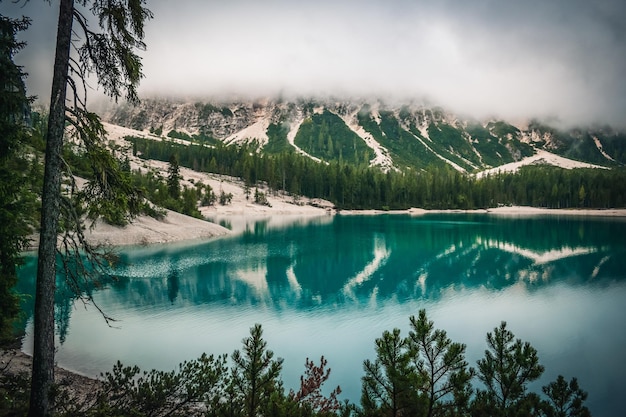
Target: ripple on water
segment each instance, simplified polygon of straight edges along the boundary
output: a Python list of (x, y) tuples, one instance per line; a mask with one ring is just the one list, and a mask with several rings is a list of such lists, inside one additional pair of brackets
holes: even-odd
[[(120, 280), (94, 292), (95, 299), (106, 313), (119, 320), (109, 329), (97, 311), (76, 306), (65, 319), (64, 340), (56, 356), (60, 365), (94, 376), (111, 368), (116, 359), (146, 369), (172, 369), (181, 361), (196, 358), (202, 353), (223, 354), (238, 349), (254, 323), (262, 323), (269, 349), (285, 359), (283, 377), (287, 388), (297, 386), (306, 356), (316, 360), (324, 354), (333, 370), (329, 385), (341, 384), (345, 397), (358, 402), (363, 359), (374, 359), (374, 341), (386, 330), (400, 328), (404, 336), (409, 332), (409, 317), (425, 307), (429, 317), (455, 341), (467, 344), (467, 358), (472, 366), (485, 353), (485, 336), (505, 319), (515, 335), (536, 347), (546, 370), (544, 383), (561, 373), (568, 379), (577, 375), (597, 416), (619, 415), (621, 404), (614, 388), (626, 386), (626, 330), (623, 324), (623, 304), (626, 299), (626, 275), (623, 269), (625, 224), (565, 219), (553, 222), (512, 219), (487, 220), (489, 216), (421, 219), (386, 217), (348, 217), (274, 228), (268, 223), (247, 233), (193, 246), (146, 248), (121, 254), (126, 265), (115, 271)], [(32, 325), (27, 324), (24, 350), (32, 344)], [(33, 263), (28, 261), (23, 272), (32, 283)], [(31, 294), (33, 289), (19, 288), (22, 293)]]

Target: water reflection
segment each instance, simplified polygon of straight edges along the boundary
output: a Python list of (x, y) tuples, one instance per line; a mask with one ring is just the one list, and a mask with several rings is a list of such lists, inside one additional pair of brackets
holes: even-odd
[[(285, 382), (296, 384), (305, 358), (326, 355), (347, 397), (358, 401), (362, 359), (373, 357), (373, 341), (384, 330), (406, 326), (408, 316), (425, 306), (437, 325), (468, 346), (476, 361), (484, 349), (484, 335), (502, 320), (510, 321), (512, 330), (539, 348), (541, 358), (561, 367), (549, 367), (551, 380), (559, 373), (577, 377), (588, 391), (605, 381), (624, 386), (626, 379), (619, 366), (608, 364), (596, 375), (598, 363), (583, 369), (577, 354), (606, 348), (602, 338), (612, 337), (602, 356), (626, 362), (626, 331), (603, 333), (609, 324), (623, 330), (620, 318), (625, 295), (626, 221), (569, 217), (507, 218), (483, 215), (430, 215), (419, 217), (397, 216), (297, 218), (230, 219), (235, 236), (195, 245), (170, 245), (125, 249), (120, 253), (121, 265), (102, 278), (106, 288), (94, 291), (94, 298), (108, 314), (121, 320), (117, 330), (108, 329), (95, 312), (74, 308), (60, 280), (57, 298), (57, 328), (61, 347), (57, 356), (60, 363), (93, 376), (106, 369), (117, 359), (147, 367), (170, 368), (205, 351), (212, 353), (232, 352), (255, 322), (263, 323), (271, 348), (286, 359)], [(19, 292), (34, 294), (35, 261), (30, 258), (21, 272)], [(595, 393), (589, 403), (611, 403), (605, 383), (605, 391)], [(581, 308), (593, 309), (580, 317)], [(577, 338), (584, 334), (585, 345)]]
[(179, 292), (179, 270), (175, 262), (173, 262), (172, 267), (169, 274), (167, 278), (168, 290), (168, 298), (171, 303), (174, 304), (174, 302), (178, 296)]
[[(120, 252), (120, 265), (101, 280), (109, 286), (99, 296), (103, 301), (129, 306), (149, 306), (227, 302), (232, 305), (265, 305), (275, 308), (305, 309), (315, 305), (343, 306), (355, 304), (370, 305), (374, 293), (378, 301), (420, 299), (438, 300), (454, 289), (486, 288), (493, 291), (500, 291), (519, 282), (534, 291), (561, 281), (571, 285), (603, 285), (613, 280), (623, 280), (625, 247), (620, 238), (624, 236), (626, 223), (596, 219), (588, 220), (571, 218), (505, 219), (496, 217), (459, 215), (413, 217), (408, 216), (344, 217), (313, 219), (300, 223), (271, 226), (268, 219), (244, 224), (240, 235), (193, 246), (165, 246), (127, 249)], [(57, 301), (59, 331), (63, 336), (67, 331), (68, 316), (71, 312), (69, 295), (60, 279)], [(30, 260), (22, 270), (19, 290), (23, 293), (33, 294), (35, 261)]]

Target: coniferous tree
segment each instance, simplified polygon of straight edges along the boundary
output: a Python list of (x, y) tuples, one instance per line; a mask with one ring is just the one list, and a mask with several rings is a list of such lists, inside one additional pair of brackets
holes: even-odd
[(474, 372), (468, 365), (465, 359), (465, 344), (451, 342), (444, 330), (434, 329), (434, 323), (427, 318), (426, 311), (421, 309), (417, 317), (410, 316), (411, 330), (408, 339), (412, 359), (416, 364), (416, 368), (423, 382), (420, 389), (424, 394), (427, 400), (427, 416), (458, 415), (463, 415), (467, 414), (471, 392), (470, 382)]
[[(59, 12), (47, 134), (36, 291), (35, 300), (33, 360), (29, 416), (47, 416), (51, 414), (50, 403), (50, 389), (54, 381), (54, 305), (55, 283), (57, 269), (56, 258), (57, 239), (60, 228), (60, 217), (63, 211), (73, 218), (65, 224), (72, 227), (79, 237), (79, 242), (65, 240), (65, 249), (78, 252), (84, 240), (80, 239), (82, 227), (80, 217), (69, 205), (61, 193), (61, 184), (65, 168), (62, 157), (66, 122), (73, 126), (76, 137), (88, 151), (93, 151), (92, 166), (96, 172), (95, 181), (89, 191), (91, 197), (129, 203), (133, 206), (140, 200), (109, 163), (102, 163), (102, 141), (105, 131), (97, 116), (86, 109), (86, 98), (79, 87), (79, 83), (86, 80), (88, 74), (95, 73), (99, 85), (103, 87), (105, 93), (116, 99), (125, 94), (132, 103), (138, 101), (136, 88), (142, 76), (140, 58), (134, 51), (143, 48), (144, 22), (152, 16), (144, 6), (145, 0), (128, 1), (116, 0), (80, 0), (79, 4), (87, 6), (97, 19), (101, 32), (91, 31), (87, 18), (75, 7), (74, 0), (60, 0)], [(73, 43), (73, 25), (75, 21), (82, 32), (84, 42), (81, 46)], [(73, 106), (67, 104), (68, 85), (70, 89)], [(71, 56), (72, 45), (77, 53), (75, 58)]]
[(198, 194), (195, 188), (184, 187), (182, 194), (182, 200), (180, 205), (181, 209), (180, 208), (181, 213), (190, 216), (198, 218), (203, 218), (198, 208)]
[(0, 15), (0, 71), (1, 75), (0, 90), (0, 246), (0, 340), (10, 337), (12, 319), (18, 314), (18, 300), (13, 290), (17, 280), (16, 267), (21, 261), (20, 253), (25, 249), (28, 242), (27, 238), (34, 224), (28, 213), (34, 210), (35, 196), (29, 186), (33, 182), (29, 177), (29, 164), (25, 149), (27, 138), (26, 116), (31, 112), (29, 108), (31, 99), (27, 98), (24, 82), (25, 73), (13, 62), (13, 55), (25, 45), (16, 40), (16, 34), (29, 26), (30, 22), (27, 18), (16, 20)]
[(562, 375), (559, 375), (556, 380), (542, 387), (542, 391), (548, 398), (544, 412), (547, 417), (592, 417), (589, 409), (583, 404), (587, 397), (587, 393), (580, 388), (578, 384), (577, 378), (572, 378), (569, 383), (565, 379)]
[(177, 156), (175, 154), (171, 154), (169, 158), (167, 171), (168, 171), (167, 183), (169, 196), (175, 200), (179, 200), (181, 192), (180, 179), (181, 178), (179, 164)]
[(267, 349), (267, 343), (263, 338), (263, 332), (260, 324), (256, 324), (250, 331), (250, 337), (243, 339), (243, 351), (237, 350), (233, 352), (232, 359), (233, 364), (231, 382), (236, 401), (243, 406), (242, 415), (246, 417), (256, 417), (262, 408), (268, 406), (273, 393), (282, 395), (282, 388), (280, 377), (283, 362), (282, 358), (274, 359), (274, 353)]
[(375, 340), (377, 357), (375, 361), (365, 360), (363, 365), (365, 374), (362, 378), (362, 386), (361, 405), (365, 416), (373, 416), (377, 415), (395, 417), (406, 415), (422, 415), (417, 414), (423, 404), (418, 397), (418, 386), (422, 382), (410, 363), (411, 358), (406, 339), (401, 337), (399, 328), (392, 331), (384, 331), (382, 337)]
[(539, 362), (536, 349), (528, 343), (515, 338), (514, 334), (506, 328), (506, 323), (502, 322), (500, 326), (487, 334), (488, 348), (485, 352), (485, 357), (477, 362), (478, 367), (477, 376), (484, 385), (485, 389), (479, 389), (472, 406), (475, 415), (508, 416), (514, 416), (521, 410), (530, 406), (535, 400), (535, 396), (528, 397), (527, 384), (537, 379), (542, 375), (544, 368)]

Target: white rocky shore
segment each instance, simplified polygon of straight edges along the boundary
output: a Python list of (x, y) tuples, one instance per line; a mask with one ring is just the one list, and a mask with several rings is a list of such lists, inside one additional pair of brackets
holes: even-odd
[[(559, 215), (599, 216), (626, 217), (626, 209), (585, 210), (565, 209), (550, 209), (516, 206), (474, 210), (426, 210), (418, 208), (395, 211), (370, 210), (337, 212), (331, 203), (327, 201), (279, 194), (275, 195), (266, 189), (260, 188), (266, 194), (269, 205), (261, 205), (253, 203), (251, 196), (246, 197), (243, 183), (235, 178), (197, 172), (181, 167), (180, 172), (183, 178), (183, 185), (192, 186), (200, 182), (210, 185), (216, 194), (222, 192), (233, 194), (230, 204), (209, 206), (199, 208), (204, 218), (218, 220), (238, 217), (252, 220), (259, 218), (268, 218), (285, 220), (308, 217), (336, 215), (359, 215), (404, 214), (419, 216), (431, 213), (481, 213), (491, 215), (516, 216)], [(86, 231), (86, 236), (91, 243), (115, 246), (144, 245), (217, 238), (227, 235), (232, 231), (215, 223), (169, 211), (163, 220), (158, 220), (142, 215), (125, 227), (112, 226), (100, 221)], [(31, 358), (18, 349), (0, 350), (0, 365), (8, 372), (29, 372)], [(97, 387), (98, 381), (60, 369), (56, 371), (58, 380), (69, 380), (72, 388), (80, 396), (86, 395)], [(134, 169), (166, 171), (168, 164), (158, 161), (147, 161), (132, 157), (130, 166)], [(120, 140), (124, 135), (137, 133), (124, 128), (107, 126), (114, 140)]]
[[(267, 188), (259, 187), (260, 191), (265, 193), (268, 205), (254, 204), (254, 189), (246, 196), (243, 182), (235, 178), (213, 174), (202, 173), (181, 167), (182, 185), (192, 187), (199, 182), (210, 185), (216, 195), (222, 192), (233, 195), (230, 204), (200, 207), (201, 215), (208, 219), (224, 219), (230, 217), (302, 217), (334, 215), (338, 213), (329, 201), (271, 193)], [(162, 221), (145, 216), (136, 218), (131, 225), (121, 228), (98, 222), (93, 229), (87, 231), (87, 237), (91, 243), (116, 246), (131, 245), (142, 245), (180, 241), (215, 238), (231, 232), (227, 229), (214, 223), (168, 211), (167, 215)], [(626, 217), (626, 209), (588, 210), (558, 209), (547, 209), (515, 206), (465, 211), (457, 210), (441, 210), (433, 211), (414, 208), (408, 210), (394, 211), (365, 210), (361, 211), (341, 211), (341, 215), (350, 214), (387, 214), (400, 213), (418, 215), (435, 212), (440, 213), (466, 212), (518, 216), (547, 215), (621, 216)], [(144, 160), (132, 155), (129, 144), (124, 140), (125, 136), (140, 136), (159, 140), (159, 138), (145, 131), (139, 131), (105, 123), (109, 139), (126, 149), (132, 169), (145, 171), (153, 170), (166, 175), (168, 163), (152, 160)]]
[[(162, 221), (145, 216), (139, 217), (126, 227), (118, 227), (98, 222), (92, 230), (88, 230), (86, 235), (91, 243), (115, 246), (142, 245), (215, 238), (229, 234), (230, 230), (215, 223), (168, 211), (167, 215)], [(230, 217), (245, 217), (250, 219), (272, 217), (294, 218), (337, 215), (336, 211), (328, 207), (312, 206), (308, 203), (302, 206), (282, 201), (278, 198), (268, 198), (274, 201), (271, 206), (262, 206), (247, 202), (234, 202), (225, 206), (204, 207), (201, 211), (205, 217), (217, 219), (226, 219)], [(514, 206), (489, 209), (467, 210), (425, 210), (416, 208), (392, 211), (368, 210), (341, 211), (339, 215), (407, 214), (417, 216), (433, 213), (472, 213), (521, 217), (543, 215), (564, 215), (626, 217), (626, 209), (585, 210), (567, 209), (552, 209)]]

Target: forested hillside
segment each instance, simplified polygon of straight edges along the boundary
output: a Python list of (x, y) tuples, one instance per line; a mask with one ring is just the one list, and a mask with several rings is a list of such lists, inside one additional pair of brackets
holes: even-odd
[(273, 155), (264, 155), (247, 146), (237, 146), (192, 144), (188, 145), (169, 140), (159, 141), (129, 136), (134, 153), (143, 158), (167, 161), (174, 155), (180, 164), (201, 171), (230, 175), (241, 178), (249, 185), (263, 183), (273, 191), (324, 199), (331, 201), (340, 209), (405, 209), (411, 207), (434, 209), (469, 209), (495, 207), (499, 205), (524, 205), (554, 208), (605, 208), (626, 206), (626, 169), (622, 167), (611, 169), (567, 169), (542, 165), (524, 167), (515, 173), (500, 173), (479, 178), (458, 171), (449, 166), (429, 166), (425, 171), (409, 172), (391, 170), (387, 172), (364, 164), (356, 165), (341, 161), (320, 163), (293, 152), (285, 152)]
[(439, 108), (430, 108), (420, 105), (390, 105), (378, 100), (318, 100), (314, 99), (245, 101), (221, 103), (173, 101), (161, 99), (147, 99), (139, 107), (115, 106), (103, 117), (112, 123), (139, 130), (146, 130), (161, 136), (177, 137), (182, 134), (198, 140), (226, 143), (231, 145), (255, 143), (257, 153), (272, 154), (291, 150), (326, 162), (341, 161), (356, 166), (363, 164), (402, 171), (449, 167), (461, 172), (472, 173), (521, 160), (543, 150), (580, 162), (607, 167), (618, 167), (626, 164), (626, 133), (617, 131), (607, 126), (581, 127), (574, 129), (560, 129), (537, 120), (528, 121), (522, 127), (503, 120), (476, 120), (449, 113)]

